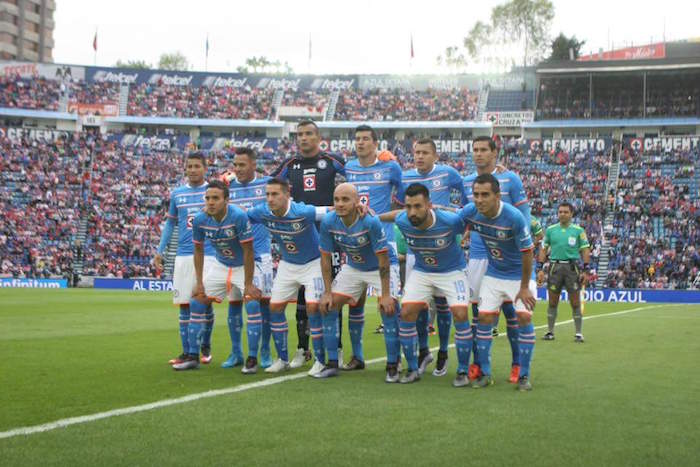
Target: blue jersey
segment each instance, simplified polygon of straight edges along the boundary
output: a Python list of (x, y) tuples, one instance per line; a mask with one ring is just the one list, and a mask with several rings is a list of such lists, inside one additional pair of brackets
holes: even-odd
[[(207, 183), (197, 187), (192, 187), (188, 185), (184, 185), (177, 188), (171, 192), (168, 212), (167, 217), (176, 220), (178, 227), (178, 246), (176, 256), (187, 255), (193, 255), (194, 252), (192, 238), (192, 223), (195, 216), (203, 210), (205, 205), (204, 197), (207, 187)], [(205, 242), (204, 247), (205, 256), (214, 255), (214, 249), (209, 242)]]
[(411, 224), (406, 213), (402, 212), (396, 217), (395, 222), (405, 238), (408, 247), (414, 254), (416, 259), (414, 268), (423, 272), (436, 273), (448, 272), (465, 269), (466, 265), (465, 256), (460, 244), (455, 237), (464, 232), (465, 224), (457, 214), (442, 210), (433, 210), (434, 222), (430, 227), (424, 230), (418, 229)]
[[(430, 197), (432, 204), (436, 207), (447, 207), (451, 205), (452, 196), (452, 192), (456, 191), (460, 200), (460, 205), (466, 203), (463, 180), (457, 170), (450, 166), (436, 164), (432, 170), (426, 174), (420, 173), (416, 168), (403, 172), (403, 180), (404, 190), (410, 185), (414, 183), (419, 183), (427, 187), (430, 193)], [(403, 202), (404, 198), (399, 198), (399, 201)]]
[[(494, 172), (493, 174), (499, 182), (501, 194), (501, 201), (512, 205), (518, 208), (525, 217), (529, 226), (530, 218), (530, 209), (528, 199), (521, 180), (517, 174), (511, 171), (500, 173)], [(470, 234), (469, 259), (487, 259), (488, 257), (484, 243), (479, 234), (472, 230)], [(464, 187), (468, 202), (473, 202), (473, 182), (478, 175), (476, 172), (464, 177)]]
[[(355, 159), (345, 165), (346, 180), (355, 186), (362, 204), (368, 206), (377, 214), (389, 212), (392, 206), (392, 196), (395, 191), (397, 200), (404, 200), (401, 167), (394, 161), (385, 162), (377, 161), (369, 167), (360, 166), (359, 160)], [(382, 223), (388, 242), (394, 242), (393, 223)]]
[[(230, 199), (229, 203), (237, 206), (246, 211), (247, 211), (260, 204), (266, 204), (266, 192), (265, 187), (270, 177), (257, 177), (245, 185), (236, 180), (232, 180), (229, 185), (230, 195)], [(270, 253), (270, 235), (267, 229), (261, 224), (255, 224), (252, 226), (254, 237), (254, 248), (257, 256)]]
[(215, 249), (217, 260), (223, 264), (230, 267), (243, 266), (243, 254), (241, 244), (253, 241), (253, 234), (251, 225), (245, 213), (239, 207), (228, 205), (225, 218), (220, 223), (205, 212), (201, 212), (194, 217), (192, 228), (192, 239), (194, 243), (203, 244), (205, 239), (209, 240)]
[(475, 205), (471, 202), (458, 213), (462, 220), (470, 225), (472, 229), (480, 234), (487, 248), (488, 264), (486, 275), (502, 279), (513, 280), (520, 280), (522, 273), (522, 252), (534, 249), (534, 247), (530, 233), (529, 223), (518, 209), (501, 201), (498, 215), (494, 218), (489, 218), (479, 213)]
[(320, 250), (330, 254), (338, 249), (346, 254), (346, 261), (352, 267), (364, 271), (376, 271), (379, 266), (376, 253), (389, 252), (390, 262), (397, 263), (397, 259), (392, 247), (388, 245), (385, 232), (381, 221), (376, 217), (367, 215), (363, 217), (358, 217), (349, 228), (335, 212), (330, 212), (325, 215), (320, 227)]
[(273, 214), (266, 203), (258, 205), (247, 212), (249, 218), (254, 224), (258, 223), (263, 225), (268, 230), (279, 246), (282, 259), (288, 263), (297, 264), (305, 264), (320, 257), (318, 232), (315, 224), (316, 218), (316, 207), (291, 201), (286, 215), (279, 217)]

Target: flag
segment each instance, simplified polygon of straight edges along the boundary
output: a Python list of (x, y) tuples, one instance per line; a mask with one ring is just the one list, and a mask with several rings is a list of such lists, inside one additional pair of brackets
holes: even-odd
[(208, 59), (209, 49), (209, 45), (208, 34), (207, 34), (205, 46), (205, 54)]
[(410, 58), (413, 59), (414, 57), (414, 53), (413, 38), (411, 33), (410, 40)]
[(96, 53), (97, 50), (97, 30), (96, 30), (93, 41), (93, 48)]

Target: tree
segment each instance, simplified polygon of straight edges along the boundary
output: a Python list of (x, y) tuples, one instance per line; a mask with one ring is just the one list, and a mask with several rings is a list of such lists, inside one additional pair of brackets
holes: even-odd
[(280, 75), (289, 75), (294, 73), (294, 71), (290, 65), (286, 61), (283, 63), (279, 60), (272, 61), (264, 56), (257, 57), (253, 56), (246, 59), (245, 64), (237, 67), (237, 71), (241, 73), (264, 73)]
[(113, 66), (122, 68), (143, 69), (151, 69), (152, 67), (150, 64), (143, 60), (132, 60), (122, 61), (120, 58)]
[(159, 69), (175, 71), (187, 71), (190, 67), (189, 63), (186, 57), (181, 53), (181, 52), (177, 51), (172, 53), (165, 53), (161, 54), (158, 64)]
[(585, 41), (578, 41), (575, 36), (569, 37), (565, 36), (562, 32), (551, 42), (551, 53), (547, 61), (562, 60), (570, 60), (569, 50), (573, 51), (573, 60), (579, 58), (581, 49), (585, 43)]

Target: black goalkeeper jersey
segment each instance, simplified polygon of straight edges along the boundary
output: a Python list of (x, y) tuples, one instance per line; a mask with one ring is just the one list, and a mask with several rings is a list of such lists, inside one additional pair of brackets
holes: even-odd
[(325, 152), (321, 152), (315, 156), (308, 158), (298, 154), (284, 161), (270, 176), (289, 180), (292, 200), (316, 206), (333, 206), (333, 195), (336, 184), (337, 175), (345, 176), (345, 161), (342, 157)]

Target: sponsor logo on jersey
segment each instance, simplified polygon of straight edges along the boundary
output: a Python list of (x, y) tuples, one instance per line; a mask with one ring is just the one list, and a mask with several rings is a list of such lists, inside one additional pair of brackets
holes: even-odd
[(327, 167), (327, 161), (323, 159), (322, 159), (317, 162), (317, 166), (318, 168), (323, 170), (324, 169)]

